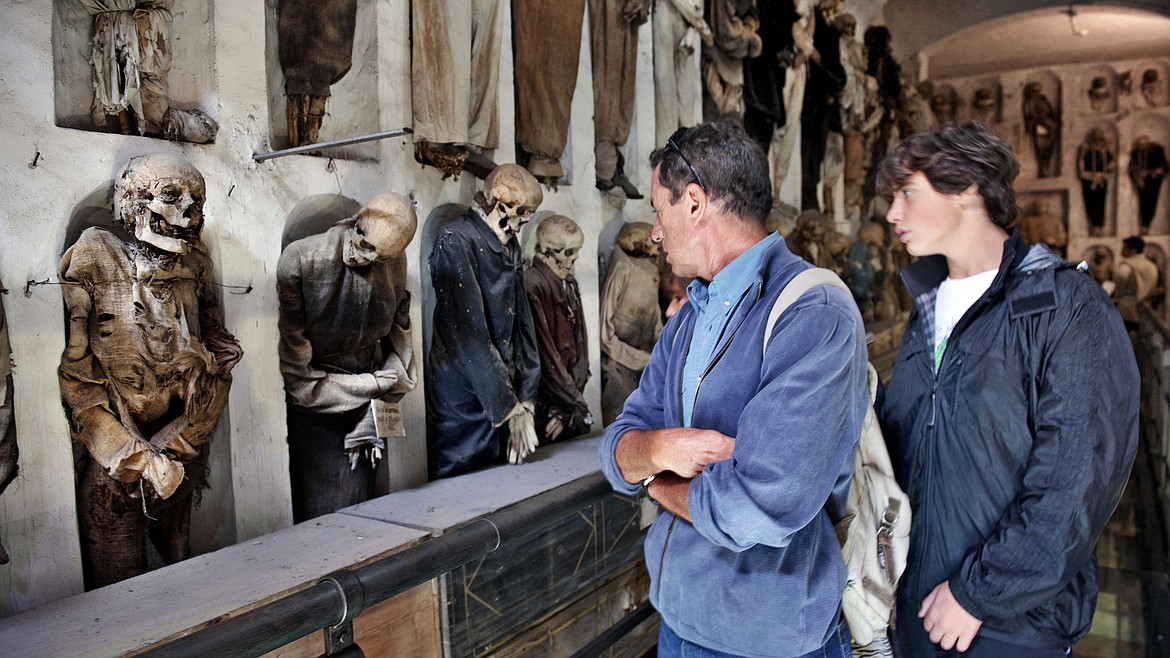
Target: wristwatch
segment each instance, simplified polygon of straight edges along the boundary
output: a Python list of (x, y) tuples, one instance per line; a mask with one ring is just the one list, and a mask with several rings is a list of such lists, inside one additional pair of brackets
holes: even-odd
[(656, 473), (648, 476), (641, 481), (642, 490), (648, 500), (654, 504), (659, 505), (658, 501), (651, 497), (648, 490), (648, 486), (655, 480), (658, 474)]

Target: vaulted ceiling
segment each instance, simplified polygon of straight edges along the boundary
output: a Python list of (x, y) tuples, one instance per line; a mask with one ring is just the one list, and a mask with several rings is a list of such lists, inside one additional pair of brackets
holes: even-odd
[(1170, 55), (1170, 16), (1125, 7), (1098, 5), (1089, 6), (1068, 5), (1033, 10), (992, 19), (966, 28), (922, 48), (926, 77), (943, 78), (1064, 63), (1076, 63)]

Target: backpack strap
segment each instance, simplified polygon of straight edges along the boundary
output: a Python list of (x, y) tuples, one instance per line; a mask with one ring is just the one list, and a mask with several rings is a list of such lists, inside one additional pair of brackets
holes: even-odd
[(817, 286), (824, 285), (836, 287), (852, 294), (848, 287), (834, 271), (824, 268), (814, 267), (801, 272), (788, 282), (777, 298), (769, 314), (764, 331), (763, 348), (765, 352), (775, 324), (782, 313), (807, 291)]

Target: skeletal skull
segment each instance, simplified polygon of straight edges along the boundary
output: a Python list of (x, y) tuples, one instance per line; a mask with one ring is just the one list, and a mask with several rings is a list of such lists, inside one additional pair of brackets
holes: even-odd
[(485, 178), (484, 189), (476, 198), (487, 217), (488, 223), (502, 242), (507, 243), (533, 215), (543, 200), (543, 194), (537, 180), (525, 168), (511, 163), (500, 165)]
[(408, 199), (392, 192), (375, 195), (359, 212), (356, 221), (348, 232), (342, 257), (345, 265), (352, 268), (361, 268), (402, 254), (416, 232), (417, 226), (417, 217), (414, 207)]
[(661, 246), (651, 238), (653, 226), (647, 223), (641, 222), (632, 222), (623, 226), (618, 236), (618, 245), (628, 254), (635, 257), (642, 257), (657, 258)]
[(188, 252), (191, 244), (198, 242), (203, 225), (203, 205), (205, 197), (205, 182), (200, 172), (186, 160), (169, 154), (152, 154), (132, 158), (115, 184), (114, 209), (116, 220), (138, 240), (170, 253), (183, 254)]
[(563, 280), (569, 276), (575, 262), (578, 258), (584, 241), (583, 233), (577, 224), (569, 218), (559, 215), (553, 215), (544, 219), (536, 229), (536, 256)]

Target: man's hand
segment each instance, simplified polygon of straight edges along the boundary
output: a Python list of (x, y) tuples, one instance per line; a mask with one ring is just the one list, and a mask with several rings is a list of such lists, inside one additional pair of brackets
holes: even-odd
[(660, 430), (631, 430), (625, 433), (617, 445), (615, 457), (623, 476), (628, 482), (637, 483), (649, 475), (669, 471), (689, 480), (700, 473), (707, 464), (725, 460), (731, 457), (735, 439), (716, 431), (688, 428), (673, 428)]
[(949, 583), (944, 581), (933, 589), (924, 599), (918, 613), (931, 640), (945, 650), (955, 649), (960, 652), (966, 652), (981, 626), (982, 621), (969, 614), (955, 599), (949, 587)]
[(662, 470), (669, 470), (687, 479), (697, 476), (707, 464), (730, 459), (734, 445), (734, 439), (714, 430), (705, 430), (689, 428), (680, 428), (670, 432), (668, 438), (658, 443), (656, 461), (663, 466)]

